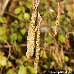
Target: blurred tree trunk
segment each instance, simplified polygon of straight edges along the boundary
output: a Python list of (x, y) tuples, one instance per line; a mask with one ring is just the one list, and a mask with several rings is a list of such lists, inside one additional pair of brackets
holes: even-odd
[(6, 7), (8, 4), (10, 0), (0, 0), (0, 15), (3, 15), (4, 11), (6, 8)]
[[(14, 10), (17, 4), (18, 0), (12, 0), (9, 7), (8, 12), (13, 14), (14, 12)], [(10, 19), (13, 18), (9, 15), (7, 15), (6, 20), (7, 18), (7, 23), (9, 26), (11, 22)]]

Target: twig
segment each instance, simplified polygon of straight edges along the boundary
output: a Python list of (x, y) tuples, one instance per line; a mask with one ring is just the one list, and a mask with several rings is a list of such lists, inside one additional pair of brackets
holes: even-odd
[(15, 14), (8, 12), (5, 11), (5, 13), (13, 17), (17, 18), (17, 19), (22, 21), (25, 22), (24, 19), (19, 19)]
[(2, 74), (3, 67), (1, 67), (1, 69), (0, 74)]
[(69, 34), (74, 34), (74, 32), (67, 32), (66, 36), (64, 37), (67, 38)]
[[(0, 45), (0, 48), (9, 48), (8, 45)], [(18, 46), (23, 47), (27, 46), (27, 44), (21, 44)], [(13, 45), (10, 45), (10, 47), (13, 47)]]
[(11, 53), (11, 47), (7, 41), (1, 37), (0, 36), (0, 40), (4, 41), (8, 46), (9, 50), (8, 59), (10, 57)]
[(74, 55), (74, 52), (72, 51), (70, 52), (64, 51), (64, 55), (65, 54), (71, 55), (69, 54), (73, 55), (72, 54)]

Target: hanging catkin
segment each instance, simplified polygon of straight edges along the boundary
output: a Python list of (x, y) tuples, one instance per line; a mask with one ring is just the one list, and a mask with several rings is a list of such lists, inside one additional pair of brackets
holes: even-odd
[(36, 12), (37, 6), (36, 8), (36, 3), (37, 2), (33, 1), (33, 11), (30, 23), (28, 34), (27, 39), (27, 50), (26, 55), (29, 60), (31, 56), (33, 56), (35, 45), (35, 23), (37, 15), (37, 10)]
[(56, 19), (56, 23), (55, 23), (54, 27), (53, 31), (54, 29), (54, 36), (58, 35), (57, 34), (57, 28), (59, 24), (60, 18), (60, 13), (61, 15), (60, 9), (60, 5), (58, 1), (58, 14)]
[(38, 0), (32, 0), (33, 2), (33, 11), (31, 19), (28, 33), (27, 40), (27, 50), (26, 55), (29, 61), (30, 61), (30, 59), (33, 55), (34, 54), (35, 42), (35, 31), (36, 25), (35, 25), (37, 14), (37, 10), (39, 3), (40, 0), (36, 1)]
[(37, 30), (36, 43), (36, 52), (35, 56), (34, 67), (35, 73), (37, 73), (37, 69), (38, 65), (39, 57), (40, 45), (40, 23), (42, 19), (39, 13), (38, 12), (39, 22), (37, 26)]
[[(37, 73), (37, 69), (39, 58), (40, 44), (40, 23), (42, 19), (39, 13), (38, 12), (38, 7), (40, 0), (32, 0), (33, 2), (33, 11), (30, 24), (27, 38), (27, 50), (26, 55), (29, 61), (30, 61), (32, 56), (33, 56), (34, 52), (34, 48), (35, 50), (35, 54), (34, 67), (35, 73)], [(38, 21), (39, 18), (39, 23)]]

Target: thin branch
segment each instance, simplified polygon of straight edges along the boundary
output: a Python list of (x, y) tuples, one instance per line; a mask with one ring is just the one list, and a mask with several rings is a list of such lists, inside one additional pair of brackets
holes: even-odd
[(3, 68), (2, 66), (1, 69), (0, 74), (2, 74)]
[(5, 11), (5, 13), (15, 18), (17, 18), (17, 19), (22, 21), (25, 22), (25, 20), (23, 19), (19, 19), (18, 16), (15, 15), (15, 14), (8, 12)]
[[(9, 48), (8, 45), (0, 45), (0, 48)], [(21, 44), (18, 46), (23, 47), (27, 46), (27, 44)], [(14, 45), (10, 45), (11, 49), (13, 46)]]
[(11, 47), (7, 41), (1, 37), (0, 36), (0, 40), (4, 41), (8, 46), (9, 50), (8, 59), (10, 57), (11, 53)]
[(69, 34), (74, 34), (74, 32), (67, 32), (66, 37), (65, 35), (65, 39), (68, 38)]

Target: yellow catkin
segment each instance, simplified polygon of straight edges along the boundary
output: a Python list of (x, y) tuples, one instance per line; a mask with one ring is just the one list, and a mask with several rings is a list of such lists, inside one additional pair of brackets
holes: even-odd
[(29, 60), (33, 55), (34, 53), (35, 43), (35, 26), (36, 28), (35, 23), (37, 15), (37, 7), (36, 0), (33, 0), (33, 11), (31, 19), (28, 33), (27, 40), (27, 50), (26, 55)]
[(39, 13), (38, 14), (39, 19), (40, 18), (39, 22), (37, 26), (37, 30), (36, 41), (36, 51), (34, 64), (34, 69), (36, 74), (37, 74), (37, 70), (38, 66), (39, 57), (40, 45), (40, 23), (42, 19)]
[(32, 15), (30, 25), (27, 38), (27, 50), (26, 54), (27, 58), (31, 58), (29, 57), (33, 56), (35, 45), (35, 25), (36, 15), (37, 13), (35, 11)]
[(27, 50), (26, 55), (29, 60), (33, 55), (34, 53), (35, 43), (35, 32), (36, 24), (35, 26), (37, 14), (37, 10), (39, 3), (40, 0), (32, 0), (33, 2), (33, 11), (31, 19), (28, 33), (27, 40)]
[[(34, 67), (35, 73), (37, 73), (37, 69), (39, 58), (40, 44), (40, 24), (41, 20), (42, 20), (40, 15), (37, 10), (40, 0), (32, 0), (34, 1), (33, 4), (33, 11), (30, 24), (27, 38), (27, 50), (26, 55), (29, 61), (30, 61), (30, 60), (34, 53), (34, 49), (36, 48), (36, 52), (35, 56)], [(37, 17), (39, 17), (39, 22), (37, 24)], [(37, 14), (38, 14), (38, 15), (37, 16)]]
[(60, 13), (61, 15), (60, 10), (60, 5), (58, 1), (58, 14), (56, 20), (56, 22), (53, 29), (54, 31), (54, 36), (58, 35), (57, 34), (57, 29), (59, 24), (60, 18)]
[(40, 45), (40, 28), (38, 28), (36, 41), (36, 52), (35, 56), (34, 67), (35, 73), (37, 73), (37, 69), (39, 58)]

